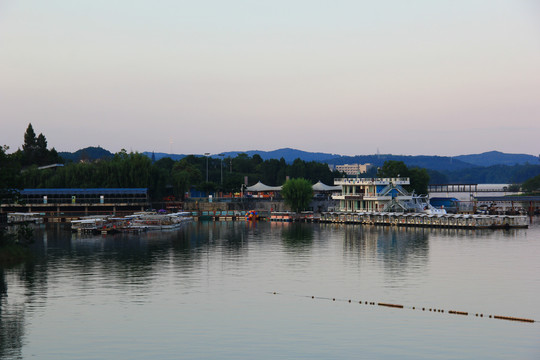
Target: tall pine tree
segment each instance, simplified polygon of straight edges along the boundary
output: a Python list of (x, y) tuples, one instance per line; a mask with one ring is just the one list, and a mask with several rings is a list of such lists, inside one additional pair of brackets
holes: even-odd
[(23, 155), (22, 159), (23, 165), (31, 165), (35, 163), (37, 150), (37, 141), (35, 133), (31, 123), (29, 124), (24, 135), (24, 142), (22, 147), (23, 151)]

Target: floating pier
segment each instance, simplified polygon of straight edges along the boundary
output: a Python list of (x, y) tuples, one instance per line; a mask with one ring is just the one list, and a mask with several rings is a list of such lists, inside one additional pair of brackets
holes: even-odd
[(529, 222), (527, 216), (497, 215), (444, 214), (404, 213), (364, 212), (325, 212), (317, 219), (321, 222), (326, 223), (341, 223), (371, 225), (402, 226), (431, 227), (464, 228), (471, 228), (475, 229), (488, 228), (528, 228)]

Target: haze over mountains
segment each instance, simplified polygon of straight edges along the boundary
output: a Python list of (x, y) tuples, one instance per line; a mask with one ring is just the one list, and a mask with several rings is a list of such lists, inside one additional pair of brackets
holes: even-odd
[[(225, 152), (221, 154), (210, 154), (214, 158), (225, 157), (235, 157), (241, 153), (245, 153), (251, 157), (257, 154), (264, 160), (283, 158), (287, 162), (291, 163), (298, 158), (305, 161), (317, 161), (332, 165), (362, 163), (361, 164), (369, 163), (380, 168), (386, 160), (402, 161), (409, 167), (419, 167), (428, 169), (432, 183), (520, 183), (532, 177), (540, 174), (540, 158), (527, 154), (511, 154), (494, 151), (477, 154), (462, 155), (453, 157), (420, 155), (416, 156), (410, 155), (400, 155), (384, 154), (345, 156), (336, 154), (313, 152), (308, 152), (295, 149), (285, 148), (272, 151), (263, 151), (255, 150), (242, 152), (238, 151)], [(67, 161), (93, 160), (107, 158), (114, 156), (111, 152), (100, 147), (89, 147), (72, 153), (66, 152), (58, 153)], [(156, 160), (167, 157), (177, 161), (188, 155), (182, 154), (175, 154), (142, 152), (147, 156)], [(205, 156), (201, 154), (192, 154), (196, 156)]]
[[(382, 165), (385, 161), (390, 160), (402, 161), (409, 166), (416, 166), (439, 171), (444, 170), (454, 171), (474, 167), (487, 167), (495, 165), (522, 165), (526, 164), (535, 165), (540, 164), (540, 157), (527, 154), (512, 154), (493, 151), (476, 154), (461, 155), (452, 157), (444, 156), (418, 155), (404, 155), (382, 154), (347, 156), (336, 154), (317, 152), (310, 152), (289, 148), (284, 148), (271, 151), (252, 150), (246, 151), (232, 151), (222, 153), (224, 158), (229, 157), (235, 157), (243, 152), (251, 157), (257, 154), (264, 160), (284, 158), (289, 163), (298, 158), (305, 161), (315, 161), (327, 163), (331, 165), (362, 163), (370, 163), (376, 166)], [(111, 157), (115, 155), (102, 147), (88, 147), (72, 153), (68, 152), (59, 152), (60, 156), (69, 161), (79, 161), (83, 159), (93, 160)], [(156, 161), (167, 156), (176, 161), (188, 155), (186, 154), (172, 154), (156, 152), (142, 152), (149, 157), (155, 156)], [(216, 158), (221, 154), (211, 154), (210, 156)], [(202, 154), (192, 154), (196, 156), (205, 156)]]
[[(462, 155), (453, 157), (441, 156), (419, 155), (404, 155), (382, 154), (367, 155), (345, 156), (335, 154), (316, 152), (308, 152), (300, 150), (288, 148), (284, 148), (271, 151), (249, 150), (251, 151), (234, 151), (222, 153), (224, 157), (235, 157), (241, 153), (245, 153), (251, 157), (257, 153), (263, 160), (284, 158), (284, 160), (290, 163), (299, 158), (305, 161), (315, 161), (327, 163), (333, 165), (361, 163), (361, 164), (370, 163), (376, 166), (382, 166), (386, 160), (402, 161), (408, 166), (425, 168), (440, 171), (453, 171), (465, 169), (473, 167), (487, 167), (495, 165), (509, 165), (540, 164), (540, 158), (527, 154), (509, 154), (496, 151), (492, 151), (479, 154)], [(156, 160), (165, 157), (170, 157), (175, 161), (187, 155), (183, 155), (160, 153), (154, 153)], [(152, 157), (152, 152), (144, 152), (147, 156)], [(219, 154), (212, 154), (211, 157), (219, 157)]]

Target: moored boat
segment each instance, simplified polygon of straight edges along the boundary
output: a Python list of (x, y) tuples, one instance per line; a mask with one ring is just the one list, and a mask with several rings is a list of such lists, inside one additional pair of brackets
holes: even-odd
[(163, 214), (151, 213), (139, 214), (136, 217), (132, 218), (128, 227), (132, 229), (157, 230), (168, 230), (175, 229), (180, 227), (186, 222), (193, 220), (191, 213), (187, 212), (178, 212), (176, 213), (169, 213)]

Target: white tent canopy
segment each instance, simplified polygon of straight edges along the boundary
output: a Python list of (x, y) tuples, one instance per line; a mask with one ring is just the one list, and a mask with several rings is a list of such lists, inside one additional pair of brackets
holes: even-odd
[(320, 181), (315, 184), (312, 187), (314, 191), (339, 191), (341, 190), (341, 186), (330, 186), (325, 184)]
[(246, 188), (246, 191), (255, 192), (274, 191), (280, 191), (282, 190), (282, 186), (274, 186), (276, 187), (266, 185), (259, 181), (254, 185), (250, 186)]
[[(255, 184), (246, 188), (246, 191), (251, 192), (255, 192), (276, 191), (281, 191), (283, 186), (270, 186), (266, 185), (259, 181)], [(320, 181), (315, 184), (312, 187), (314, 191), (341, 191), (341, 186), (330, 186), (323, 183)]]

